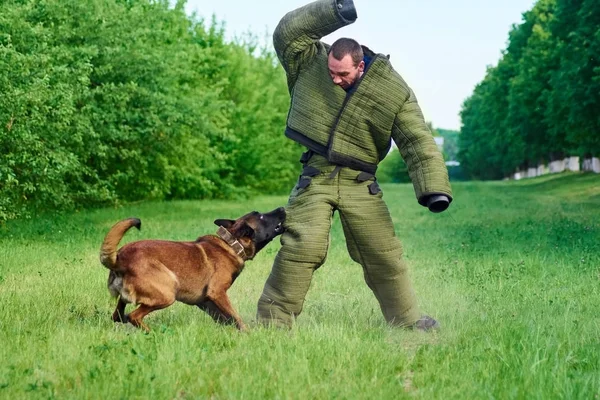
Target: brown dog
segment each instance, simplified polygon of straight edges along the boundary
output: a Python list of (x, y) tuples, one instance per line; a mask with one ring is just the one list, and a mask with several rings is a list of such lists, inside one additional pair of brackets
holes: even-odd
[[(265, 214), (251, 212), (236, 220), (218, 219), (213, 222), (220, 227), (216, 235), (202, 236), (192, 242), (145, 240), (129, 243), (117, 251), (117, 246), (127, 230), (134, 226), (140, 230), (141, 222), (138, 218), (125, 219), (114, 225), (105, 237), (100, 254), (100, 262), (109, 269), (108, 287), (111, 294), (119, 299), (112, 318), (116, 322), (131, 322), (134, 326), (149, 330), (143, 319), (150, 312), (165, 308), (177, 301), (197, 306), (206, 312), (216, 321), (223, 323), (235, 323), (238, 329), (245, 330), (245, 325), (233, 307), (226, 293), (242, 270), (246, 260), (253, 259), (256, 254), (275, 237), (283, 232), (285, 213), (283, 207)], [(140, 306), (125, 316), (125, 307), (129, 302)]]

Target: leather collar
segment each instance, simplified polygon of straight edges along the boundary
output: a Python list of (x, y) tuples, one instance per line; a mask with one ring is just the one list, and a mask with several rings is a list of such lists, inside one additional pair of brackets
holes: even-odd
[(221, 225), (217, 231), (217, 235), (227, 243), (231, 246), (238, 256), (245, 260), (247, 259), (244, 247), (242, 245), (237, 239), (233, 237), (229, 231), (222, 226)]

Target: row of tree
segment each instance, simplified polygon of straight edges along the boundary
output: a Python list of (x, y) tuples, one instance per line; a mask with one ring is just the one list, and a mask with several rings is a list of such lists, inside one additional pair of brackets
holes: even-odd
[(25, 215), (36, 209), (69, 209), (143, 199), (210, 198), (242, 196), (261, 191), (275, 193), (289, 190), (296, 174), (299, 149), (282, 134), (289, 102), (284, 74), (273, 55), (252, 36), (231, 42), (224, 40), (224, 26), (188, 16), (181, 1), (174, 6), (167, 0), (4, 0), (0, 12), (0, 173), (0, 221)]
[(563, 158), (570, 155), (587, 157), (600, 155), (600, 0), (538, 0), (531, 10), (523, 14), (523, 22), (511, 29), (507, 48), (497, 66), (489, 68), (484, 79), (464, 103), (461, 111), (462, 127), (459, 139), (459, 160), (463, 169), (472, 177), (482, 179), (498, 179), (520, 170)]

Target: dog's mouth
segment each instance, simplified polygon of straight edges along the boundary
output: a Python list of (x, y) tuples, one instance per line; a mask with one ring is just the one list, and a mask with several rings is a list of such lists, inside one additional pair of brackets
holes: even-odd
[(280, 234), (284, 232), (285, 228), (283, 227), (283, 223), (280, 222), (275, 228), (274, 231), (276, 234)]

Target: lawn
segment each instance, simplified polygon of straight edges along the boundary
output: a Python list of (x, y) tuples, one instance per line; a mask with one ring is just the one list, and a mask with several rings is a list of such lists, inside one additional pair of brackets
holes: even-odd
[(128, 325), (116, 325), (109, 319), (115, 305), (106, 288), (107, 270), (99, 264), (98, 251), (104, 235), (117, 220), (134, 215), (142, 220), (142, 231), (131, 230), (121, 243), (148, 238), (187, 240), (216, 231), (213, 221), (218, 218), (235, 218), (253, 209), (267, 211), (285, 204), (287, 197), (263, 197), (242, 201), (188, 201), (149, 203), (8, 222), (0, 228), (0, 398), (13, 399), (199, 399), (396, 399), (400, 398), (447, 399), (600, 399), (600, 176), (592, 174), (564, 174), (519, 181), (454, 183), (455, 200), (447, 212), (434, 215), (416, 203), (411, 185), (383, 185), (384, 195), (404, 248), (421, 308), (439, 320), (443, 328), (435, 333), (412, 332), (386, 326), (373, 294), (364, 282), (361, 267), (348, 257), (339, 219), (335, 217), (327, 263), (317, 271), (302, 313), (292, 330), (265, 329), (255, 323), (256, 304), (280, 243), (273, 242), (248, 264), (228, 294), (250, 329), (246, 334), (215, 323), (197, 308), (179, 304), (151, 314), (145, 320), (152, 330), (148, 335)]

